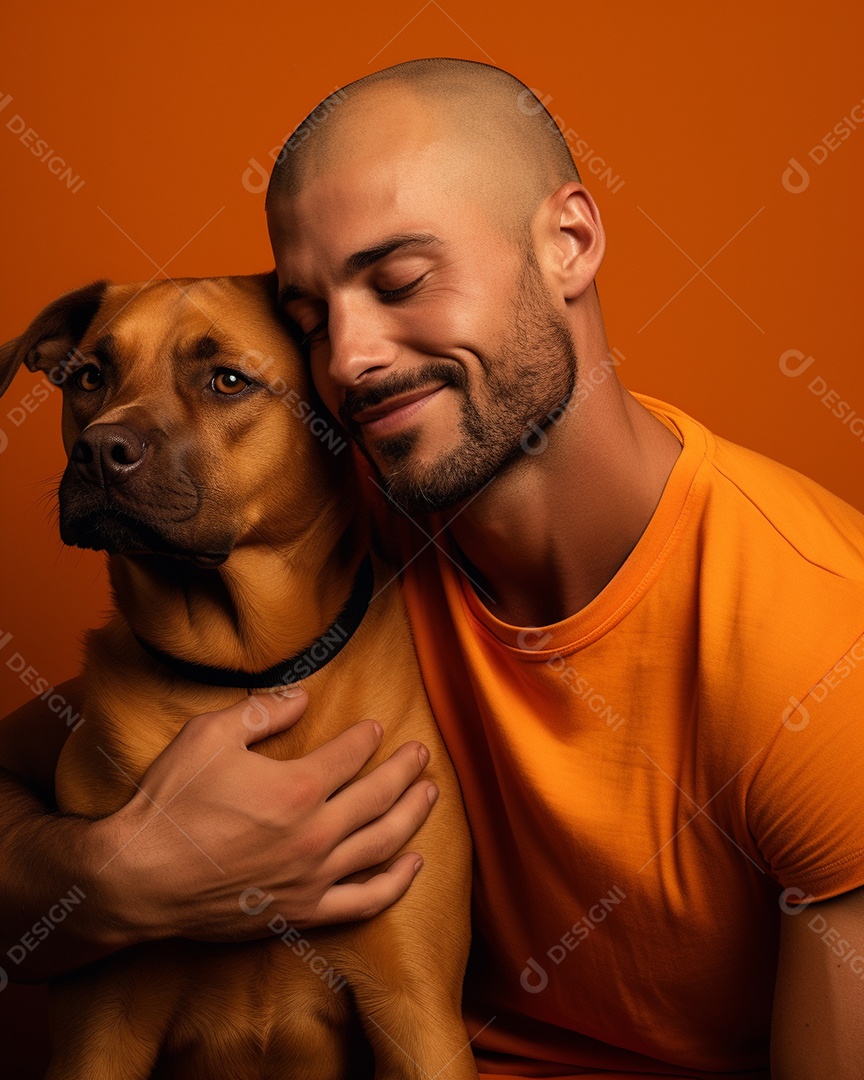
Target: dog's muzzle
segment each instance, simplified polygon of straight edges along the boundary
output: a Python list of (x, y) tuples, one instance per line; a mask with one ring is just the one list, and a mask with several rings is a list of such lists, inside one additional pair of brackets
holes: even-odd
[(224, 529), (203, 529), (197, 520), (201, 507), (201, 493), (189, 473), (175, 461), (159, 459), (159, 447), (146, 436), (123, 424), (95, 423), (88, 426), (74, 442), (59, 491), (61, 539), (68, 545), (107, 551), (112, 554), (160, 554), (194, 562), (207, 568), (221, 565), (229, 556), (233, 542)]
[(148, 449), (147, 444), (142, 436), (128, 427), (116, 424), (91, 424), (75, 441), (70, 454), (70, 460), (81, 479), (89, 483), (105, 488), (126, 482), (144, 463)]

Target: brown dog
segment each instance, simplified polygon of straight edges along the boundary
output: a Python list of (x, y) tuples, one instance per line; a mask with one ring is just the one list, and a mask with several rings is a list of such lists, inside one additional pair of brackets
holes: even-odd
[(56, 1052), (48, 1075), (55, 1080), (137, 1080), (148, 1076), (189, 1080), (335, 1080), (358, 1077), (469, 1079), (477, 1075), (461, 1018), (461, 992), (469, 939), (470, 843), (458, 785), (426, 702), (398, 587), (382, 588), (392, 574), (367, 555), (367, 532), (359, 516), (351, 452), (320, 413), (301, 358), (277, 318), (274, 274), (130, 285), (96, 283), (62, 297), (43, 311), (20, 337), (0, 349), (0, 394), (21, 363), (63, 385), (63, 437), (69, 460), (60, 488), (61, 536), (67, 544), (106, 550), (118, 614), (87, 639), (84, 721), (70, 736), (59, 761), (55, 785), (60, 810), (99, 817), (125, 805), (144, 771), (190, 717), (240, 701), (249, 690), (304, 679), (311, 703), (301, 724), (255, 745), (263, 755), (284, 759), (302, 756), (363, 716), (382, 720), (386, 737), (365, 772), (410, 738), (423, 741), (432, 751), (427, 774), (441, 788), (438, 805), (410, 845), (424, 856), (425, 868), (403, 899), (371, 921), (306, 932), (320, 963), (299, 955), (295, 933), (276, 916), (270, 939), (228, 946), (170, 940), (127, 950), (54, 983), (51, 1008)]

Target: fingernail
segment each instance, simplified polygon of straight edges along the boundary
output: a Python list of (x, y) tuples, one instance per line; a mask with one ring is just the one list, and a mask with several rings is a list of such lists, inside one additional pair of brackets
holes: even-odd
[(293, 685), (289, 685), (278, 691), (279, 696), (286, 698), (294, 698), (302, 696), (305, 692), (304, 689), (299, 686)]
[(430, 804), (434, 805), (434, 804), (438, 797), (439, 793), (437, 786), (433, 784), (428, 784), (426, 793)]
[(421, 766), (425, 766), (429, 759), (429, 753), (428, 749), (425, 745), (421, 745), (418, 749), (418, 755), (419, 761)]
[(415, 874), (419, 871), (423, 864), (422, 858), (418, 858), (415, 862), (413, 867), (413, 871)]
[(380, 738), (383, 733), (383, 729), (380, 723), (376, 722), (373, 722), (373, 729), (376, 735)]

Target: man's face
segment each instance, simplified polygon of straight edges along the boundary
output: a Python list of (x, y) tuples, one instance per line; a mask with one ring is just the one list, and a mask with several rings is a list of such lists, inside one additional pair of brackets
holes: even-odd
[(305, 340), (316, 388), (329, 409), (340, 418), (377, 471), (396, 505), (411, 513), (441, 510), (472, 496), (501, 470), (524, 458), (520, 443), (526, 432), (573, 392), (577, 360), (566, 321), (551, 299), (533, 255), (493, 223), (480, 202), (467, 195), (458, 167), (449, 167), (446, 147), (418, 139), (412, 146), (374, 145), (334, 163), (308, 180), (298, 195), (282, 201), (270, 214), (270, 229), (285, 312)]

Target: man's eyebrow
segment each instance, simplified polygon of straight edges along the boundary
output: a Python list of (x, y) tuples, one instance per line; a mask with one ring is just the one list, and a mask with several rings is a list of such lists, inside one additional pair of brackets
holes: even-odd
[(423, 247), (441, 243), (440, 239), (431, 233), (412, 233), (395, 235), (367, 249), (354, 253), (345, 260), (344, 267), (344, 272), (347, 277), (357, 273), (379, 261), (395, 251), (406, 248)]
[[(386, 257), (395, 251), (441, 244), (440, 238), (430, 233), (409, 233), (394, 235), (371, 247), (354, 253), (347, 257), (343, 265), (343, 275), (349, 278)], [(287, 282), (279, 289), (278, 304), (281, 309), (292, 300), (306, 298), (309, 294), (300, 286), (291, 282)]]

